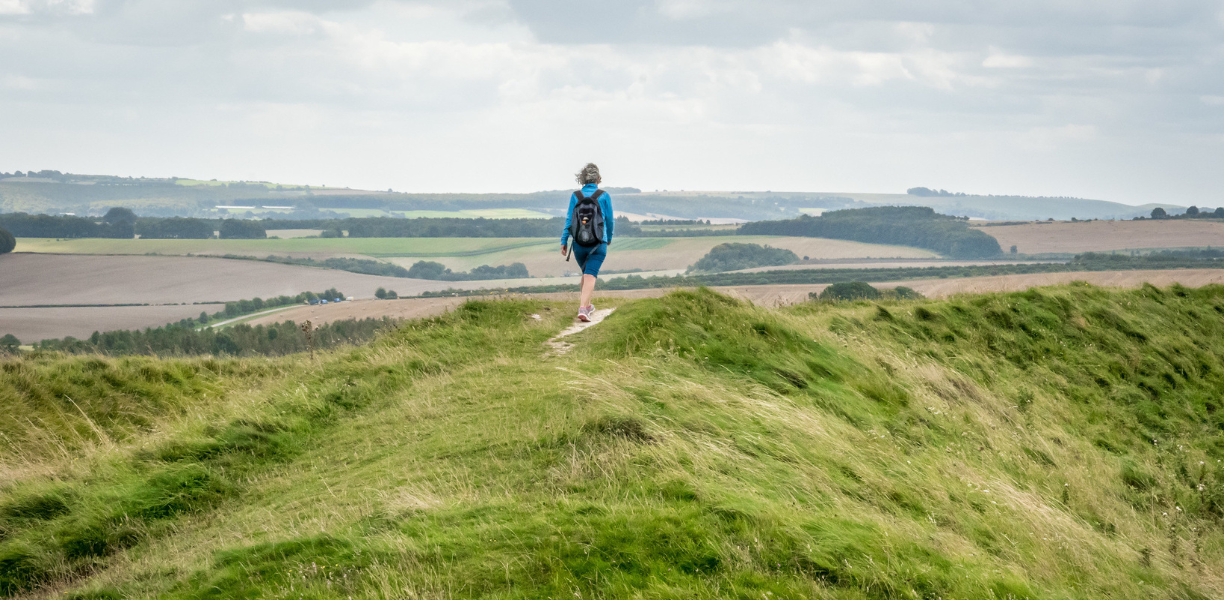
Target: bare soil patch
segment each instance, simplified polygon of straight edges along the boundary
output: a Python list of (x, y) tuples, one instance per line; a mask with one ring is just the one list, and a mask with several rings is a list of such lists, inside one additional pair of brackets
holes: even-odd
[(1140, 221), (1110, 221), (1029, 223), (1030, 224), (980, 227), (980, 230), (996, 238), (1005, 252), (1014, 244), (1020, 253), (1029, 254), (1052, 253), (1077, 253), (1095, 251), (1108, 251), (1217, 246), (1224, 246), (1224, 222), (1197, 220), (1144, 220)]

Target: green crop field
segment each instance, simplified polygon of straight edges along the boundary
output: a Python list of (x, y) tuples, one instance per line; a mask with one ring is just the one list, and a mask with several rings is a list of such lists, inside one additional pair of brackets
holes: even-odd
[(469, 303), (444, 316), (410, 323), (364, 347), (274, 359), (104, 357), (33, 354), (4, 360), (0, 372), (0, 513), (0, 594), (88, 598), (797, 598), (1198, 599), (1224, 596), (1224, 450), (1219, 390), (1224, 388), (1224, 287), (1111, 290), (1075, 285), (932, 301), (800, 305), (777, 312), (701, 290), (624, 303), (602, 323), (573, 337), (572, 351), (559, 357), (543, 344), (570, 322), (570, 305), (510, 300)]
[[(534, 218), (546, 219), (554, 216), (539, 211), (517, 208), (507, 209), (488, 209), (445, 211), (416, 210), (410, 211), (392, 211), (397, 215), (409, 218), (476, 218), (499, 219)], [(331, 209), (336, 211), (353, 212), (348, 209)]]

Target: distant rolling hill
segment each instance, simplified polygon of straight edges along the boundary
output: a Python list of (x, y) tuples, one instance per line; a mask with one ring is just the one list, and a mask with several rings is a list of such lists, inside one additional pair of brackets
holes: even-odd
[[(101, 214), (111, 206), (126, 206), (145, 216), (302, 218), (408, 216), (417, 211), (473, 216), (459, 211), (526, 209), (546, 215), (563, 214), (570, 190), (557, 190), (520, 194), (427, 194), (329, 188), (259, 182), (224, 182), (174, 178), (128, 178), (100, 175), (77, 175), (45, 170), (33, 176), (16, 176), (0, 173), (0, 212)], [(1149, 214), (1157, 205), (1174, 214), (1182, 212), (1183, 207), (1167, 204), (1130, 205), (1093, 199), (1005, 196), (926, 196), (845, 192), (738, 192), (734, 191), (648, 192), (626, 187), (608, 187), (615, 198), (617, 210), (629, 213), (688, 219), (712, 219), (772, 220), (832, 209), (885, 205), (928, 206), (943, 214), (998, 220), (1126, 219)]]

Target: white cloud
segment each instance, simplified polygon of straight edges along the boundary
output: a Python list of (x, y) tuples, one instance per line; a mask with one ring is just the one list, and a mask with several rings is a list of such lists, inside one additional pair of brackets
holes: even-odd
[(1004, 53), (996, 48), (992, 48), (989, 55), (982, 61), (982, 66), (988, 68), (1023, 68), (1030, 67), (1034, 64), (1031, 57)]
[(255, 33), (269, 33), (303, 35), (316, 33), (326, 25), (324, 20), (310, 13), (298, 12), (279, 12), (275, 13), (246, 13), (241, 16), (245, 30)]
[(21, 0), (0, 0), (0, 15), (15, 15), (28, 14), (30, 11), (28, 3)]
[(17, 15), (36, 14), (85, 15), (95, 13), (95, 0), (0, 0), (0, 15)]

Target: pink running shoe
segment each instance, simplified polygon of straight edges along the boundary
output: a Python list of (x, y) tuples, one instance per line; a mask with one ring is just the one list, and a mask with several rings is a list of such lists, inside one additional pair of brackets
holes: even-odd
[(578, 315), (578, 319), (583, 322), (590, 322), (590, 317), (594, 310), (593, 304), (592, 306), (582, 307), (579, 310)]

